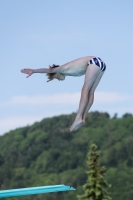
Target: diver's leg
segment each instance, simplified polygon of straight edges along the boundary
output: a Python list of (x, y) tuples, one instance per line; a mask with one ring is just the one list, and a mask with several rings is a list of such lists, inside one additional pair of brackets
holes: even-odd
[(85, 121), (86, 116), (92, 105), (94, 101), (94, 94), (95, 90), (99, 83), (104, 73), (105, 72), (101, 72), (98, 76), (96, 80), (92, 86), (90, 92), (89, 91), (89, 95), (88, 99), (89, 97), (88, 105), (87, 105), (83, 115), (83, 119), (84, 123)]
[(79, 105), (79, 107), (76, 118), (70, 129), (70, 131), (75, 131), (80, 126), (84, 123), (83, 120), (83, 115), (85, 111), (88, 104), (89, 99), (88, 96), (89, 98), (89, 93), (91, 89), (92, 86), (96, 80), (100, 72), (100, 68), (97, 66), (92, 64), (88, 66), (86, 72), (84, 84), (81, 92), (81, 97)]

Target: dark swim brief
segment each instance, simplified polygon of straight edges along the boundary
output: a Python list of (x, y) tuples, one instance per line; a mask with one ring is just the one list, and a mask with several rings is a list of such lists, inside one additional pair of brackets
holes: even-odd
[(95, 57), (91, 59), (88, 63), (88, 65), (93, 64), (98, 65), (96, 66), (100, 67), (100, 71), (102, 72), (106, 70), (106, 66), (104, 62), (99, 58), (97, 57)]

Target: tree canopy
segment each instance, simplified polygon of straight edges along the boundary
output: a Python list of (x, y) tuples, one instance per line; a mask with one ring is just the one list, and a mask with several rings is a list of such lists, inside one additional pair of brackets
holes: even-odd
[[(122, 200), (132, 200), (133, 194), (133, 179), (131, 178), (133, 173), (133, 116), (128, 113), (120, 118), (115, 117), (111, 118), (108, 113), (92, 112), (87, 115), (86, 123), (79, 131), (73, 132), (69, 132), (69, 129), (75, 117), (75, 113), (68, 115), (63, 115), (51, 118), (47, 118), (39, 122), (34, 123), (33, 125), (13, 130), (0, 137), (0, 190), (27, 187), (46, 185), (66, 184), (75, 187), (76, 191), (54, 193), (21, 197), (19, 199), (23, 198), (26, 200), (43, 200), (41, 199), (53, 200), (70, 199), (77, 200), (77, 195), (83, 193), (82, 187), (86, 180), (86, 155), (90, 146), (93, 142), (97, 145), (102, 153), (100, 160), (101, 165), (105, 165), (108, 169), (106, 173), (106, 179), (112, 186), (110, 190), (113, 199)], [(18, 200), (18, 198), (14, 199)]]

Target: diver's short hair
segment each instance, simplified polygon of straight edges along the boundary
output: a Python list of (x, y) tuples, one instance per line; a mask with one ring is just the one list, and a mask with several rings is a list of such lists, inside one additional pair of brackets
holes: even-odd
[[(46, 75), (49, 81), (53, 80), (54, 79), (54, 75), (57, 73), (47, 73)], [(49, 68), (55, 68), (60, 66), (58, 65), (53, 64), (51, 67), (49, 64)]]

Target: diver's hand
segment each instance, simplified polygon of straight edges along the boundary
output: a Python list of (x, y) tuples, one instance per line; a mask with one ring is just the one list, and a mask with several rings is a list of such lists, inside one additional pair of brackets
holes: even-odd
[(29, 68), (27, 69), (22, 69), (21, 72), (27, 74), (29, 75), (25, 78), (31, 77), (30, 76), (34, 73), (34, 70)]

